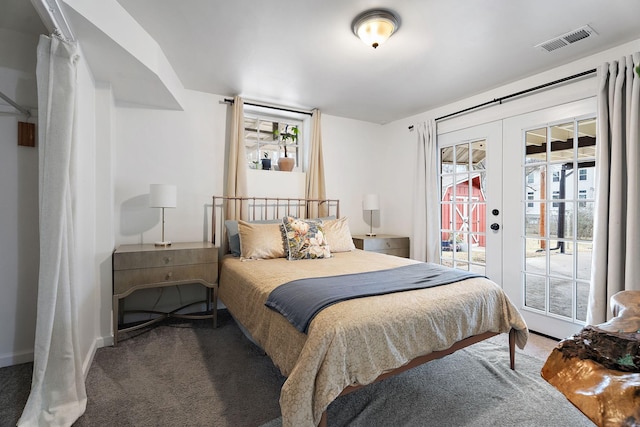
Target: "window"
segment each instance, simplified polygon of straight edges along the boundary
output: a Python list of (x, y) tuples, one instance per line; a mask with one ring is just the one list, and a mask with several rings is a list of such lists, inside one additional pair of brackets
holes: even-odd
[(558, 171), (554, 171), (553, 174), (553, 182), (559, 182), (560, 180), (560, 172)]
[[(583, 199), (582, 200), (587, 198), (587, 190), (579, 190), (578, 200), (579, 198), (579, 200)], [(586, 207), (586, 203), (584, 202), (579, 202), (579, 207)]]
[(531, 173), (527, 175), (527, 183), (529, 184), (533, 184), (534, 182), (534, 174)]
[(534, 199), (534, 193), (532, 192), (528, 192), (527, 195), (527, 200), (529, 200), (528, 204), (527, 202), (527, 207), (532, 208), (534, 207), (534, 203), (532, 202)]
[(579, 169), (579, 180), (582, 181), (586, 181), (587, 179), (587, 170), (585, 169)]
[(279, 158), (287, 157), (295, 160), (294, 170), (302, 171), (302, 162), (304, 134), (303, 129), (303, 121), (295, 118), (265, 114), (255, 111), (245, 111), (244, 125), (245, 130), (244, 134), (247, 160), (249, 167), (253, 169), (261, 169), (278, 170), (277, 162)]
[[(554, 200), (558, 200), (559, 198), (559, 191), (553, 191), (552, 199)], [(559, 206), (558, 202), (553, 202), (552, 205), (552, 207), (557, 207)]]

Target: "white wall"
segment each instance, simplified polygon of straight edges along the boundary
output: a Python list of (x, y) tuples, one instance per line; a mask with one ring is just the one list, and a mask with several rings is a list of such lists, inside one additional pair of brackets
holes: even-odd
[[(17, 114), (13, 108), (0, 101), (0, 201), (0, 287), (0, 367), (32, 361), (35, 329), (39, 251), (38, 230), (38, 148), (17, 146), (17, 122), (26, 120), (24, 116)], [(0, 29), (0, 90), (20, 105), (27, 107), (37, 107), (35, 87), (35, 56), (38, 38)], [(27, 121), (35, 123), (35, 114)]]
[(76, 198), (75, 202), (76, 238), (76, 279), (75, 294), (78, 307), (79, 342), (84, 371), (86, 375), (96, 348), (103, 341), (97, 341), (100, 331), (99, 319), (97, 315), (100, 311), (101, 305), (99, 281), (99, 265), (96, 259), (97, 235), (98, 229), (103, 227), (97, 221), (96, 201), (98, 196), (102, 196), (97, 190), (97, 164), (103, 159), (98, 159), (96, 145), (96, 89), (92, 74), (80, 52), (81, 58), (78, 63), (76, 105), (76, 120), (74, 153), (76, 160)]

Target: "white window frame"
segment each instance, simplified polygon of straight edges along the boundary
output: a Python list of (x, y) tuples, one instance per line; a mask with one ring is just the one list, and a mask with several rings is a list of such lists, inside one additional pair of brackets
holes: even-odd
[[(297, 172), (305, 172), (308, 164), (308, 153), (310, 129), (310, 115), (279, 110), (274, 108), (258, 106), (251, 106), (245, 105), (244, 110), (244, 120), (246, 124), (246, 118), (257, 119), (279, 123), (285, 123), (298, 128), (298, 137), (295, 146), (297, 148), (296, 163), (293, 170)], [(247, 159), (247, 167), (254, 169), (260, 169), (255, 162), (261, 162), (264, 150), (260, 149), (260, 142), (255, 150), (249, 148), (244, 140)], [(272, 161), (271, 171), (277, 170), (277, 159), (284, 156), (284, 147), (282, 142), (274, 142), (264, 145), (274, 146), (278, 145), (278, 149), (268, 149), (269, 157)], [(288, 147), (293, 146), (290, 143)]]

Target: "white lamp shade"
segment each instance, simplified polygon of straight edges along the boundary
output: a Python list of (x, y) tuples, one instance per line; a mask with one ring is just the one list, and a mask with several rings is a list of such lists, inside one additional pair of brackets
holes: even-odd
[(379, 198), (377, 194), (368, 194), (364, 196), (363, 203), (363, 210), (373, 211), (374, 210), (379, 210)]
[(177, 189), (175, 185), (161, 184), (150, 184), (150, 207), (165, 208), (175, 208), (177, 203)]

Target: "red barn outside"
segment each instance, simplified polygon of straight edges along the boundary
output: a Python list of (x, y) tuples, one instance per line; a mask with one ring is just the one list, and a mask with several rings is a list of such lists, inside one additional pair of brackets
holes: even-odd
[[(486, 209), (485, 196), (481, 186), (481, 178), (480, 174), (471, 174), (471, 186), (469, 186), (469, 179), (466, 177), (455, 184), (455, 202), (453, 199), (453, 182), (445, 187), (442, 199), (442, 224), (443, 228), (449, 228), (455, 233), (463, 233), (464, 238), (470, 233), (472, 246), (476, 246), (485, 247), (486, 215)], [(448, 241), (450, 237), (450, 233), (442, 232), (442, 241)]]

